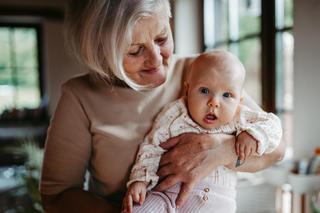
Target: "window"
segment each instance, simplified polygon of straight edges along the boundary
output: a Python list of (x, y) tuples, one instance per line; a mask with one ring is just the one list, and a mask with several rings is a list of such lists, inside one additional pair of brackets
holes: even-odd
[(284, 137), (288, 142), (292, 141), (292, 130), (293, 98), (293, 55), (294, 39), (292, 31), (293, 23), (293, 0), (283, 0), (279, 1), (277, 0), (275, 5), (276, 15), (276, 28), (276, 89), (275, 87), (276, 93), (276, 109), (278, 114), (281, 118), (283, 122), (284, 133)]
[(39, 26), (7, 25), (0, 25), (0, 104), (0, 115), (5, 109), (20, 108), (35, 108), (39, 106), (41, 100), (40, 77), (40, 67), (39, 38), (40, 30)]
[(204, 36), (204, 45), (207, 50), (214, 48), (221, 48), (229, 50), (238, 56), (246, 68), (247, 73), (246, 78), (245, 89), (256, 102), (260, 104), (262, 103), (261, 73), (261, 45), (260, 41), (261, 23), (261, 6), (260, 1), (246, 1), (240, 0), (236, 1), (214, 0), (205, 0), (204, 3)]
[(280, 116), (283, 122), (285, 140), (291, 141), (292, 128), (293, 90), (293, 47), (294, 47), (292, 30), (293, 24), (293, 0), (275, 0), (271, 1), (253, 0), (204, 0), (204, 46), (206, 51), (215, 48), (220, 48), (227, 49), (236, 54), (240, 59), (246, 68), (247, 74), (246, 76), (245, 89), (265, 110), (275, 112)]

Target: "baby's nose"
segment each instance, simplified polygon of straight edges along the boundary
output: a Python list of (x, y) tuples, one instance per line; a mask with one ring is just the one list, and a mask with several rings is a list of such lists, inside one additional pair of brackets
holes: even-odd
[(217, 98), (214, 97), (210, 99), (207, 104), (209, 106), (207, 107), (218, 108), (220, 106), (219, 101)]

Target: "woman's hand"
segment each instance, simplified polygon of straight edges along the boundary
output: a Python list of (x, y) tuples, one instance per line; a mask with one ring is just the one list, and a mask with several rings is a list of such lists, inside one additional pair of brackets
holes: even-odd
[(180, 191), (176, 201), (177, 207), (181, 206), (187, 199), (196, 184), (205, 177), (209, 175), (217, 166), (230, 164), (231, 160), (235, 162), (234, 136), (218, 134), (211, 135), (190, 133), (186, 133), (174, 138), (169, 139), (167, 142), (161, 144), (161, 147), (168, 150), (162, 157), (160, 163), (160, 168), (158, 171), (158, 175), (165, 178), (163, 180), (154, 190), (163, 191), (180, 182), (182, 183)]

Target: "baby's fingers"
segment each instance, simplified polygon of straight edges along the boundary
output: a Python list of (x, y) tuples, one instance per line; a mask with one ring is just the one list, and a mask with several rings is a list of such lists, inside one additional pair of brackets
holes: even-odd
[(245, 149), (245, 159), (244, 160), (248, 158), (251, 154), (252, 150), (251, 152), (251, 147), (250, 146), (246, 146)]
[(239, 147), (239, 152), (240, 160), (242, 160), (242, 162), (245, 158), (245, 146), (242, 144), (240, 144)]
[(123, 212), (127, 213), (131, 213), (132, 211), (132, 201), (133, 203), (132, 198), (132, 197), (133, 196), (129, 195), (125, 198), (123, 206)]
[(140, 194), (138, 193), (133, 193), (132, 196), (133, 201), (137, 203), (140, 203)]
[(235, 149), (237, 157), (238, 156), (240, 156), (240, 143), (238, 142), (235, 143)]
[(146, 195), (146, 192), (144, 191), (140, 193), (140, 197), (139, 204), (142, 205), (144, 203)]

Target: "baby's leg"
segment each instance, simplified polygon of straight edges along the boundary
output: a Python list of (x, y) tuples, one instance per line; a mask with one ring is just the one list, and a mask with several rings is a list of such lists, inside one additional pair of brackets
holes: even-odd
[(144, 202), (141, 206), (139, 204), (135, 204), (133, 207), (133, 213), (175, 213), (174, 202), (175, 198), (171, 197), (171, 193), (165, 193), (153, 191), (149, 191), (151, 192), (148, 192), (146, 198)]
[(184, 205), (175, 212), (180, 213), (191, 213), (195, 212), (200, 213), (236, 213), (235, 190), (233, 189), (228, 189), (220, 186), (214, 185), (204, 181), (201, 181), (195, 188)]

